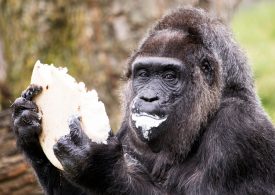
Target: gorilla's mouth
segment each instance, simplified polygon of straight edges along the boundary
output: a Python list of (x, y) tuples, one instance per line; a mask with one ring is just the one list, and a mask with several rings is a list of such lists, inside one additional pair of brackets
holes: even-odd
[(137, 117), (146, 117), (159, 121), (165, 119), (166, 121), (167, 116), (162, 116), (154, 115), (143, 112), (141, 113), (133, 113), (133, 115), (135, 115)]
[(143, 112), (141, 113), (132, 113), (132, 121), (134, 121), (137, 129), (141, 129), (143, 138), (149, 141), (152, 133), (152, 128), (160, 127), (158, 126), (166, 120), (168, 116), (167, 115), (163, 116), (153, 115)]

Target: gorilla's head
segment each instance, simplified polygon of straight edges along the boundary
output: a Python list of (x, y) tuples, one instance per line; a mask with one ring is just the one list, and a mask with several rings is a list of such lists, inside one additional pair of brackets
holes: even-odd
[(211, 118), (215, 114), (219, 107), (225, 89), (230, 88), (231, 85), (238, 86), (238, 84), (243, 82), (242, 75), (236, 75), (236, 77), (232, 77), (227, 76), (227, 71), (235, 71), (237, 59), (229, 61), (230, 55), (233, 55), (230, 49), (234, 43), (231, 39), (227, 29), (219, 22), (206, 16), (202, 10), (181, 8), (163, 17), (151, 30), (147, 36), (141, 43), (136, 52), (134, 52), (129, 61), (127, 75), (128, 80), (126, 90), (126, 111), (124, 120), (128, 121), (131, 131), (131, 135), (134, 140), (140, 144), (147, 145), (152, 149), (156, 151), (162, 150), (177, 151), (184, 155), (190, 150), (192, 144)]

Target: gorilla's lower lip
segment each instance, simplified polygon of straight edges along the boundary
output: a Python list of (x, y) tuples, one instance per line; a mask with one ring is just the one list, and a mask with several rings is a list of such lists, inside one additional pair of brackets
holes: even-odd
[(155, 128), (157, 127), (166, 120), (168, 116), (161, 117), (157, 115), (153, 115), (146, 113), (132, 113), (132, 119), (135, 123), (136, 128), (140, 128), (142, 132), (144, 139), (149, 140), (150, 140), (150, 135), (152, 132), (151, 128)]
[(133, 113), (133, 115), (135, 115), (137, 117), (147, 117), (151, 118), (155, 120), (161, 120), (165, 119), (166, 121), (167, 116), (166, 115), (162, 116), (154, 115), (143, 112), (141, 113)]
[(152, 132), (152, 128), (156, 128), (157, 127), (166, 120), (168, 116), (166, 115), (163, 117), (161, 117), (157, 115), (153, 115), (143, 112), (141, 113), (132, 113), (132, 119), (135, 123), (136, 128), (140, 128), (144, 139), (149, 140), (151, 140), (150, 139)]

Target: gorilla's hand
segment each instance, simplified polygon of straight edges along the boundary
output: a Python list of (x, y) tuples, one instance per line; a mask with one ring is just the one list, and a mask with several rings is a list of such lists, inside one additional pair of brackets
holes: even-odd
[(12, 113), (13, 127), (14, 131), (17, 138), (17, 142), (19, 146), (27, 155), (29, 158), (29, 155), (41, 155), (36, 152), (42, 152), (41, 147), (38, 140), (38, 137), (41, 132), (41, 118), (38, 114), (38, 108), (35, 103), (31, 101), (34, 97), (42, 91), (42, 87), (34, 85), (31, 85), (22, 93), (21, 97), (17, 98), (13, 104), (13, 115)]
[(89, 189), (96, 189), (98, 188), (106, 190), (107, 187), (111, 185), (109, 182), (109, 175), (114, 171), (115, 167), (117, 161), (123, 157), (122, 148), (121, 144), (116, 137), (109, 137), (106, 144), (93, 142), (83, 131), (81, 127), (79, 118), (75, 117), (71, 117), (69, 120), (70, 133), (60, 138), (53, 148), (56, 156), (62, 165), (64, 169), (64, 175), (72, 181), (76, 183)]
[(88, 157), (91, 150), (91, 141), (88, 137), (83, 131), (81, 127), (79, 118), (74, 116), (73, 116), (68, 120), (69, 125), (70, 133), (60, 138), (53, 148), (56, 156), (62, 165), (66, 174), (70, 177), (75, 177), (81, 170), (85, 169), (87, 162), (87, 157)]
[(65, 179), (58, 169), (53, 166), (47, 158), (44, 153), (39, 142), (38, 137), (42, 130), (41, 125), (41, 118), (38, 113), (38, 108), (36, 104), (32, 101), (33, 97), (34, 97), (42, 91), (42, 87), (35, 85), (30, 85), (22, 94), (20, 98), (16, 99), (13, 105), (13, 127), (15, 134), (17, 138), (17, 143), (20, 148), (25, 154), (34, 169), (39, 180), (44, 189), (47, 194), (82, 194), (81, 190), (74, 186)]

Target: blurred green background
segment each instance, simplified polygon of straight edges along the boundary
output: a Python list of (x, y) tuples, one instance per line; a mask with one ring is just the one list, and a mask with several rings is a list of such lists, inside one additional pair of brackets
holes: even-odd
[(272, 119), (273, 123), (275, 123), (275, 1), (268, 1), (266, 2), (259, 2), (255, 4), (245, 6), (238, 10), (234, 16), (232, 21), (232, 25), (233, 31), (237, 40), (246, 52), (248, 56), (251, 65), (254, 72), (254, 76), (256, 84), (256, 88), (265, 109), (269, 114)]

